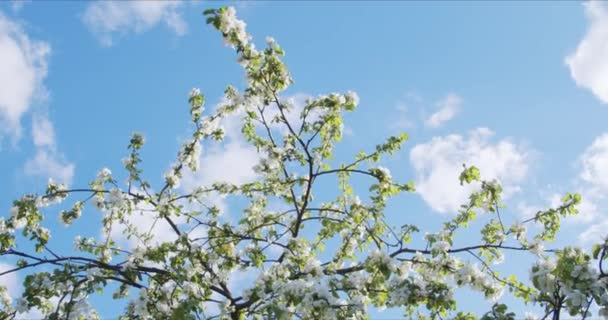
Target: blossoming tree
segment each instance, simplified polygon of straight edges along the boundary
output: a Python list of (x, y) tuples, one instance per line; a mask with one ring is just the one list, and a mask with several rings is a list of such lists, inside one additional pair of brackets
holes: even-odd
[[(71, 189), (51, 181), (43, 195), (28, 194), (15, 201), (9, 217), (0, 219), (0, 255), (17, 259), (14, 268), (0, 272), (0, 277), (17, 272), (26, 273), (21, 297), (10, 297), (5, 288), (0, 288), (0, 319), (12, 319), (34, 308), (50, 319), (87, 319), (99, 317), (87, 298), (111, 290), (111, 298), (128, 300), (122, 319), (367, 319), (370, 306), (402, 309), (404, 315), (416, 318), (511, 319), (522, 317), (498, 302), (482, 316), (460, 310), (455, 288), (462, 287), (482, 293), (488, 300), (497, 301), (506, 289), (513, 296), (541, 308), (545, 318), (558, 319), (563, 312), (586, 319), (594, 309), (604, 316), (608, 316), (608, 275), (601, 264), (607, 255), (607, 243), (596, 244), (589, 254), (577, 247), (545, 251), (543, 243), (554, 239), (562, 218), (576, 213), (580, 195), (566, 194), (560, 207), (538, 212), (532, 219), (510, 224), (501, 215), (501, 186), (495, 181), (483, 181), (475, 166), (465, 167), (460, 177), (461, 183), (475, 183), (481, 186), (453, 219), (445, 221), (437, 232), (424, 235), (425, 246), (417, 247), (409, 240), (420, 230), (414, 225), (391, 226), (384, 211), (389, 198), (415, 190), (413, 184), (394, 181), (388, 169), (378, 166), (380, 159), (395, 152), (407, 138), (405, 134), (391, 137), (369, 152), (363, 152), (339, 165), (330, 165), (334, 148), (342, 134), (342, 113), (355, 110), (359, 101), (356, 93), (332, 94), (308, 100), (299, 112), (280, 95), (293, 81), (281, 58), (284, 52), (270, 37), (264, 50), (257, 50), (232, 8), (205, 11), (207, 22), (219, 30), (227, 45), (233, 47), (249, 81), (242, 93), (228, 86), (223, 104), (212, 112), (204, 112), (204, 96), (194, 88), (189, 97), (191, 119), (194, 127), (193, 137), (182, 146), (162, 185), (155, 188), (142, 176), (140, 153), (145, 138), (135, 133), (129, 143), (130, 154), (122, 161), (129, 178), (123, 188), (108, 168), (102, 170), (87, 188)], [(185, 172), (198, 170), (202, 142), (223, 140), (222, 119), (234, 113), (242, 114), (242, 134), (258, 151), (261, 161), (254, 167), (260, 178), (244, 184), (214, 183), (186, 192), (178, 185)], [(62, 253), (51, 250), (51, 233), (43, 226), (45, 218), (57, 213), (67, 226), (94, 209), (103, 213), (104, 238), (76, 238), (75, 252)], [(523, 254), (530, 250), (539, 260), (531, 266), (529, 280), (501, 276), (492, 266), (502, 261), (506, 251)], [(247, 200), (237, 222), (223, 217), (220, 209), (206, 202), (211, 193)], [(157, 224), (167, 224), (174, 236), (171, 241), (158, 242), (149, 230), (143, 230), (129, 218), (138, 212), (148, 215)], [(477, 215), (484, 215), (478, 244), (458, 244), (454, 235), (467, 228)], [(239, 292), (229, 290), (229, 280), (238, 270), (247, 270), (258, 278)], [(125, 235), (139, 243), (133, 250), (119, 247), (111, 232), (117, 224), (123, 224)], [(336, 198), (321, 201), (314, 198), (333, 181), (337, 182)], [(84, 194), (87, 198), (69, 205), (70, 210), (52, 210), (61, 202), (76, 194)], [(354, 195), (352, 179), (368, 181), (369, 193)], [(270, 210), (268, 203), (279, 199), (288, 209)], [(534, 234), (526, 226), (537, 225)]]

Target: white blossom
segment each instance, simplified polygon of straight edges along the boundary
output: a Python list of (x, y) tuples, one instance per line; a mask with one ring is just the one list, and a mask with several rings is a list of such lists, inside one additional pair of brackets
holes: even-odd
[(530, 252), (531, 252), (538, 256), (542, 256), (543, 253), (544, 255), (544, 245), (541, 239), (536, 239), (530, 243), (529, 248)]
[(199, 88), (193, 88), (190, 90), (189, 97), (192, 98), (199, 96), (201, 93), (201, 92)]
[(12, 303), (12, 299), (10, 295), (8, 294), (7, 290), (2, 290), (2, 288), (0, 288), (0, 304), (6, 305), (10, 305)]
[(353, 91), (347, 91), (346, 97), (346, 101), (349, 102), (353, 102), (351, 103), (358, 107), (359, 103), (359, 97), (357, 93)]
[(0, 218), (0, 235), (7, 233), (12, 233), (13, 231), (13, 229), (9, 227), (8, 226), (5, 221), (4, 218)]
[(270, 47), (273, 47), (276, 43), (275, 39), (273, 37), (267, 36), (265, 40), (266, 44)]
[(390, 170), (384, 167), (380, 166), (377, 167), (377, 168), (382, 174), (384, 180), (391, 180), (392, 178)]
[(512, 231), (515, 238), (515, 239), (519, 240), (521, 239), (525, 239), (526, 235), (527, 229), (525, 225), (519, 222), (518, 222), (514, 224), (513, 224), (510, 229)]
[(179, 187), (180, 183), (180, 179), (179, 178), (175, 173), (174, 169), (170, 169), (165, 173), (164, 178), (166, 183), (171, 187), (175, 189)]
[(112, 173), (110, 169), (106, 168), (104, 168), (98, 173), (97, 178), (97, 180), (103, 182), (108, 181), (106, 180), (110, 179)]

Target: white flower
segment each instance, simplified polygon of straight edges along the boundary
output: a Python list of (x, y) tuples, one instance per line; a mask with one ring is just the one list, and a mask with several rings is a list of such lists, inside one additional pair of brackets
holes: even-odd
[(5, 305), (9, 305), (12, 303), (12, 299), (6, 290), (0, 290), (0, 303)]
[(19, 207), (15, 206), (13, 206), (10, 211), (10, 213), (13, 218), (17, 218), (18, 215), (20, 210), (19, 211)]
[(578, 277), (583, 273), (586, 271), (584, 267), (584, 266), (579, 265), (575, 265), (571, 273), (571, 275), (573, 278), (577, 278)]
[(74, 240), (74, 241), (73, 245), (75, 250), (80, 250), (82, 245), (82, 237), (80, 236), (76, 236)]
[(441, 241), (437, 241), (434, 245), (434, 248), (441, 252), (446, 252), (450, 249), (450, 245), (447, 241), (439, 240)]
[(498, 265), (503, 263), (505, 259), (504, 254), (502, 251), (498, 251), (495, 260), (494, 259), (493, 264)]
[(377, 169), (381, 172), (383, 177), (382, 176), (383, 180), (390, 180), (392, 179), (390, 170), (384, 167), (380, 166), (378, 166)]
[(273, 47), (274, 46), (276, 42), (274, 38), (268, 36), (265, 40), (266, 40), (266, 44), (270, 47)]
[(358, 196), (354, 196), (349, 198), (349, 203), (351, 207), (354, 206), (361, 206), (361, 201), (359, 197)]
[(523, 238), (525, 238), (527, 230), (526, 226), (519, 222), (518, 222), (514, 224), (513, 224), (510, 229), (513, 232), (515, 239), (519, 240)]
[(121, 206), (124, 202), (124, 198), (123, 194), (121, 190), (117, 188), (112, 188), (110, 191), (109, 197), (108, 200), (110, 204), (117, 206)]
[(218, 129), (219, 129), (219, 123), (217, 120), (213, 120), (212, 121), (210, 117), (203, 117), (201, 120), (201, 133), (204, 135), (209, 135), (211, 134)]
[(306, 274), (310, 274), (315, 275), (313, 276), (320, 275), (322, 272), (321, 265), (320, 261), (314, 258), (309, 258), (306, 263), (304, 267), (303, 272)]
[(496, 241), (500, 243), (505, 241), (507, 238), (507, 236), (500, 230), (495, 233), (495, 237)]
[(111, 170), (107, 168), (104, 168), (98, 173), (97, 178), (98, 180), (103, 182), (107, 181), (110, 177), (112, 173), (111, 174)]
[(201, 92), (199, 88), (192, 88), (189, 94), (189, 97), (192, 98), (199, 96)]
[(6, 225), (4, 218), (0, 218), (0, 234), (11, 233), (13, 230)]
[(112, 257), (111, 255), (111, 251), (108, 249), (104, 249), (102, 252), (102, 261), (107, 262), (111, 261)]
[(103, 196), (101, 193), (97, 193), (92, 199), (94, 206), (100, 210), (103, 210), (105, 207)]
[(540, 318), (535, 314), (530, 312), (526, 312), (524, 316), (525, 318), (525, 320), (537, 320)]
[(45, 197), (38, 196), (35, 201), (35, 205), (37, 208), (41, 208), (46, 207), (50, 205), (50, 201)]
[(46, 237), (48, 240), (50, 237), (50, 232), (47, 228), (43, 227), (39, 227), (37, 231), (40, 237)]
[[(234, 48), (238, 45), (249, 45), (250, 36), (246, 33), (245, 28), (246, 24), (241, 20), (237, 19), (236, 16), (235, 9), (232, 7), (228, 7), (223, 13), (220, 17), (220, 25), (219, 29), (228, 36), (224, 38), (227, 45), (229, 45)], [(232, 32), (236, 37), (236, 40), (234, 40), (229, 36)]]
[(87, 270), (87, 279), (90, 281), (94, 280), (94, 278), (99, 276), (103, 273), (101, 273), (101, 269), (97, 268), (98, 267), (94, 267)]
[(579, 291), (577, 289), (576, 291), (570, 292), (570, 293), (567, 297), (572, 305), (580, 307), (582, 307), (585, 302), (586, 298), (586, 296)]
[(360, 105), (359, 104), (359, 97), (357, 93), (352, 91), (347, 91), (346, 96), (346, 100), (347, 102), (351, 102), (356, 106)]
[(165, 174), (164, 177), (165, 181), (170, 187), (174, 188), (178, 188), (179, 186), (179, 177), (176, 175), (175, 174), (173, 169), (169, 169)]
[(543, 242), (539, 239), (535, 239), (529, 246), (529, 251), (540, 257), (544, 252), (544, 246)]
[(170, 311), (170, 306), (168, 304), (161, 302), (157, 304), (157, 308), (160, 312), (164, 314), (168, 314)]
[(398, 267), (399, 274), (403, 277), (401, 278), (405, 278), (410, 271), (412, 267), (412, 266), (411, 262), (407, 261), (403, 261), (402, 263), (401, 261)]
[(28, 221), (24, 218), (19, 218), (21, 219), (13, 219), (12, 224), (14, 229), (17, 230), (21, 229), (26, 226), (27, 222)]
[(129, 156), (130, 157), (125, 157), (121, 159), (122, 164), (126, 167), (132, 165), (133, 163), (133, 159)]

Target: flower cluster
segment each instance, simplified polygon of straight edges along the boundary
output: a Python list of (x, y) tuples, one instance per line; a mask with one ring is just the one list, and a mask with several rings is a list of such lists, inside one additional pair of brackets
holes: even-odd
[[(369, 153), (361, 152), (352, 160), (341, 162), (332, 154), (344, 131), (343, 113), (357, 108), (360, 97), (351, 91), (310, 98), (302, 105), (281, 96), (293, 80), (281, 58), (285, 54), (275, 39), (267, 38), (265, 49), (258, 51), (232, 7), (205, 11), (209, 23), (219, 30), (227, 44), (235, 49), (246, 76), (246, 87), (241, 93), (231, 86), (226, 89), (224, 102), (211, 113), (205, 111), (203, 93), (196, 87), (188, 95), (193, 133), (182, 145), (159, 187), (143, 179), (140, 152), (145, 140), (141, 134), (133, 133), (123, 164), (129, 176), (124, 185), (115, 179), (110, 169), (102, 168), (88, 188), (72, 189), (50, 180), (43, 195), (26, 195), (14, 202), (6, 218), (0, 218), (0, 255), (15, 258), (16, 266), (3, 274), (28, 269), (20, 297), (13, 297), (0, 285), (0, 319), (10, 318), (37, 308), (49, 319), (93, 319), (99, 317), (87, 300), (93, 294), (114, 287), (113, 299), (129, 299), (121, 319), (179, 319), (202, 318), (237, 319), (368, 319), (370, 307), (403, 309), (410, 318), (422, 318), (428, 314), (469, 320), (477, 317), (458, 311), (456, 290), (462, 288), (479, 292), (495, 304), (487, 315), (494, 319), (511, 319), (515, 317), (500, 300), (505, 289), (526, 302), (534, 302), (546, 311), (545, 317), (565, 311), (586, 317), (593, 303), (601, 316), (608, 317), (608, 276), (601, 265), (608, 254), (608, 243), (596, 245), (590, 255), (578, 248), (564, 248), (555, 252), (544, 248), (545, 242), (552, 240), (559, 228), (561, 218), (575, 213), (581, 196), (568, 194), (559, 207), (540, 212), (532, 219), (517, 223), (502, 210), (500, 181), (481, 181), (481, 172), (473, 166), (465, 167), (460, 177), (461, 183), (479, 183), (482, 188), (472, 193), (467, 203), (435, 233), (427, 233), (422, 244), (412, 241), (412, 235), (421, 230), (412, 225), (393, 226), (387, 202), (398, 194), (414, 191), (413, 183), (402, 183), (380, 164), (382, 157), (393, 155), (408, 138), (406, 134), (390, 137)], [(225, 120), (230, 116), (241, 117), (241, 134), (258, 153), (259, 162), (252, 168), (257, 174), (253, 180), (239, 183), (217, 182), (187, 190), (179, 185), (187, 170), (197, 171), (204, 144), (223, 140)], [(87, 194), (57, 210), (60, 221), (67, 226), (95, 209), (101, 213), (103, 236), (74, 239), (74, 253), (64, 254), (53, 250), (49, 244), (51, 232), (43, 226), (45, 217), (53, 214), (53, 207), (74, 193)], [(529, 283), (500, 275), (493, 265), (503, 262), (507, 251), (518, 253), (532, 252), (540, 258), (531, 269)], [(476, 218), (481, 211), (487, 222), (480, 227), (481, 241), (470, 244), (472, 237), (458, 237)], [(537, 223), (538, 233), (527, 236), (530, 223)], [(33, 247), (17, 245), (23, 238), (33, 241)], [(369, 192), (356, 194), (364, 185)], [(337, 192), (328, 187), (337, 181)]]

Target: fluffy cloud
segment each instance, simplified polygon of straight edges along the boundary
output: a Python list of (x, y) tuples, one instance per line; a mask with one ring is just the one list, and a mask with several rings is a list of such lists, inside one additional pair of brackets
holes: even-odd
[(392, 130), (401, 131), (412, 128), (415, 126), (408, 113), (409, 109), (407, 105), (403, 103), (399, 103), (395, 109), (396, 113), (393, 118), (392, 122), (390, 125)]
[[(44, 99), (48, 94), (43, 82), (47, 75), (48, 58), (51, 50), (49, 44), (43, 41), (33, 40), (24, 32), (20, 25), (10, 20), (0, 13), (0, 89), (0, 139), (5, 135), (10, 136), (15, 143), (22, 135), (21, 118), (29, 111), (36, 100)], [(74, 165), (66, 161), (56, 148), (54, 130), (52, 124), (47, 117), (39, 112), (33, 114), (32, 127), (32, 136), (36, 151), (35, 156), (27, 161), (24, 168), (26, 174), (55, 178), (57, 180), (68, 183), (73, 179)]]
[(82, 17), (84, 22), (87, 26), (99, 39), (102, 45), (109, 46), (113, 44), (113, 36), (117, 34), (122, 35), (130, 33), (140, 33), (149, 30), (162, 22), (177, 35), (182, 35), (186, 33), (187, 26), (182, 17), (179, 9), (184, 4), (180, 1), (98, 1), (89, 4)]
[(608, 132), (597, 137), (579, 158), (581, 169), (579, 176), (580, 183), (579, 192), (582, 196), (583, 202), (579, 208), (583, 217), (585, 217), (584, 221), (593, 223), (585, 232), (580, 235), (579, 240), (583, 242), (598, 241), (607, 235), (606, 231), (606, 212), (600, 209), (605, 208), (606, 200), (606, 195), (608, 191)]
[(589, 26), (586, 34), (578, 45), (575, 51), (566, 57), (565, 62), (568, 67), (573, 78), (578, 86), (588, 89), (600, 100), (604, 103), (608, 103), (608, 70), (608, 7), (603, 1), (589, 1), (584, 4)]
[(40, 147), (54, 147), (55, 143), (55, 137), (54, 128), (50, 120), (46, 117), (38, 116), (34, 116), (32, 123), (32, 135), (33, 141), (35, 146)]
[(187, 171), (182, 182), (184, 189), (189, 190), (202, 185), (209, 185), (216, 182), (226, 182), (236, 184), (241, 184), (252, 181), (257, 176), (252, 168), (260, 160), (257, 150), (252, 146), (247, 143), (241, 133), (241, 125), (244, 114), (241, 112), (236, 112), (227, 116), (221, 120), (221, 124), (224, 130), (224, 142), (220, 144), (215, 143), (211, 143), (208, 149), (203, 150), (200, 160), (200, 169), (195, 173)]
[(600, 190), (605, 193), (608, 192), (608, 133), (596, 138), (593, 142), (584, 152), (580, 158), (582, 169), (580, 174), (580, 178), (591, 186)]
[(433, 114), (425, 120), (425, 126), (432, 128), (436, 128), (440, 126), (446, 122), (450, 120), (460, 111), (462, 100), (458, 95), (452, 93), (449, 94), (443, 99), (437, 103), (437, 107), (438, 111)]
[(32, 136), (33, 142), (36, 147), (36, 152), (34, 156), (26, 161), (24, 168), (26, 175), (35, 176), (39, 176), (45, 178), (51, 178), (62, 183), (71, 184), (74, 174), (75, 167), (73, 163), (68, 162), (63, 155), (57, 150), (53, 125), (46, 116), (38, 115), (34, 115), (32, 123)]
[[(19, 286), (18, 279), (16, 273), (10, 273), (0, 277), (0, 286), (6, 287), (9, 296), (14, 297), (19, 293)], [(0, 263), (0, 273), (13, 269), (15, 266), (3, 263)]]
[(15, 140), (21, 136), (21, 118), (28, 111), (35, 100), (46, 97), (46, 91), (43, 82), (47, 74), (47, 62), (50, 51), (50, 45), (44, 41), (32, 40), (17, 23), (10, 20), (0, 13), (0, 89), (0, 135), (0, 139), (4, 135), (9, 135)]
[(407, 92), (401, 100), (397, 104), (395, 108), (395, 112), (390, 115), (389, 125), (391, 130), (398, 131), (402, 131), (406, 129), (411, 129), (415, 127), (415, 123), (414, 118), (417, 118), (412, 115), (412, 111), (419, 111), (423, 109), (423, 104), (424, 102), (421, 96), (413, 92)]
[(75, 167), (73, 163), (66, 161), (62, 155), (47, 149), (42, 149), (37, 151), (33, 158), (28, 159), (24, 166), (24, 170), (27, 175), (33, 176), (37, 176), (45, 178), (51, 178), (62, 183), (71, 184), (74, 174)]
[(586, 245), (601, 243), (603, 239), (606, 239), (607, 235), (606, 230), (608, 230), (608, 220), (604, 219), (603, 221), (599, 221), (589, 226), (585, 231), (581, 233), (578, 239), (581, 244)]
[(462, 164), (479, 167), (484, 180), (498, 179), (504, 186), (505, 198), (519, 189), (518, 184), (527, 176), (530, 153), (523, 147), (505, 139), (493, 144), (489, 141), (494, 132), (486, 128), (479, 128), (470, 132), (468, 138), (455, 134), (442, 137), (436, 137), (426, 143), (416, 145), (410, 152), (410, 161), (417, 174), (417, 182), (416, 189), (423, 199), (431, 208), (440, 213), (455, 213), (458, 208), (467, 201), (469, 193), (480, 186), (474, 184), (460, 186), (458, 178), (463, 169)]

